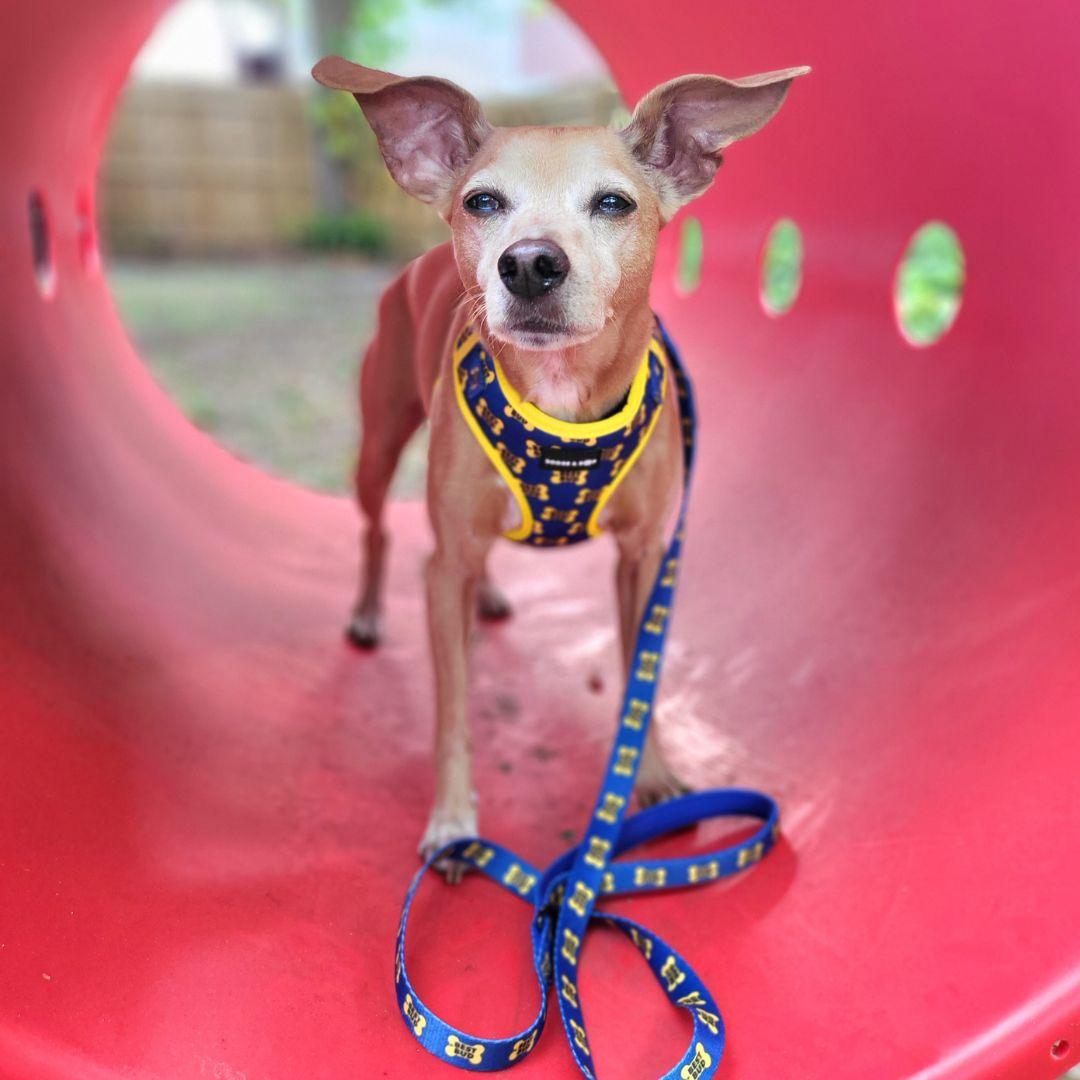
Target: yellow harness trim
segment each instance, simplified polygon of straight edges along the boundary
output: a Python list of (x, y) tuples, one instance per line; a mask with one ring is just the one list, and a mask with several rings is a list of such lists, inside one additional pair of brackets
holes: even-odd
[[(605, 486), (586, 522), (589, 537), (599, 536), (603, 530), (597, 525), (601, 513), (650, 440), (666, 401), (669, 365), (662, 343), (654, 338), (645, 349), (625, 403), (615, 414), (595, 421), (571, 422), (552, 417), (522, 398), (506, 376), (496, 358), (491, 354), (495, 378), (510, 407), (529, 425), (557, 438), (582, 442), (612, 433), (630, 424), (641, 407), (648, 381), (650, 352), (655, 348), (662, 360), (661, 402), (655, 409), (636, 446), (617, 475)], [(473, 435), (506, 484), (517, 504), (521, 520), (516, 526), (505, 531), (504, 536), (510, 540), (521, 541), (532, 535), (535, 521), (521, 482), (486, 436), (465, 397), (463, 384), (458, 372), (461, 362), (481, 341), (477, 332), (473, 330), (460, 338), (453, 351), (453, 380), (458, 406)]]

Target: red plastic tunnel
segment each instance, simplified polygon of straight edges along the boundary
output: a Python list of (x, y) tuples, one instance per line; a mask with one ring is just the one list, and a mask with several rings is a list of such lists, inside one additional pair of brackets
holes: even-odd
[[(785, 841), (754, 871), (706, 890), (620, 902), (685, 953), (719, 998), (730, 1031), (723, 1078), (1055, 1077), (1080, 1059), (1080, 300), (1080, 119), (1075, 70), (1080, 10), (1072, 0), (696, 1), (664, 6), (576, 0), (567, 7), (606, 55), (627, 99), (680, 72), (742, 73), (812, 63), (775, 124), (732, 153), (714, 190), (698, 204), (706, 247), (703, 286), (687, 298), (672, 291), (673, 235), (662, 248), (655, 299), (685, 355), (702, 397), (702, 462), (665, 686), (671, 754), (696, 785), (759, 785), (783, 803)], [(392, 939), (432, 786), (430, 684), (417, 568), (428, 541), (419, 506), (397, 507), (387, 644), (371, 657), (349, 651), (340, 634), (354, 584), (356, 519), (350, 504), (293, 488), (236, 461), (187, 425), (135, 357), (95, 258), (92, 198), (103, 135), (131, 59), (162, 9), (162, 2), (37, 0), (0, 9), (0, 717), (0, 1075), (6, 1080), (220, 1077), (251, 1080), (450, 1075), (405, 1033), (392, 996)], [(484, 832), (541, 862), (582, 828), (613, 728), (618, 686), (608, 552), (600, 543), (580, 553), (501, 550), (496, 564), (519, 615), (481, 638), (473, 697)], [(480, 882), (424, 886), (410, 964), (428, 1003), (468, 1031), (516, 1031), (534, 1008), (524, 908)], [(687, 1036), (629, 946), (599, 932), (590, 940), (581, 984), (601, 1076), (647, 1079), (676, 1061)], [(914, 229), (929, 218), (950, 222), (967, 252), (966, 300), (953, 330), (934, 348), (915, 350), (897, 333), (890, 296), (895, 263)], [(758, 253), (768, 227), (782, 215), (800, 223), (807, 251), (802, 296), (785, 318), (767, 318), (758, 301)], [(520, 1076), (577, 1076), (555, 1024)], [(33, 192), (47, 225), (53, 272), (36, 275), (27, 214)]]

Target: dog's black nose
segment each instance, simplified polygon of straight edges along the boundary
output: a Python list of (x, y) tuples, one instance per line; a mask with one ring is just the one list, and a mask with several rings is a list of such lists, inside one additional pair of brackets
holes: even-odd
[(514, 295), (531, 300), (558, 287), (567, 276), (570, 266), (568, 257), (561, 247), (552, 241), (540, 239), (526, 239), (515, 243), (506, 249), (498, 261), (498, 271), (507, 289)]

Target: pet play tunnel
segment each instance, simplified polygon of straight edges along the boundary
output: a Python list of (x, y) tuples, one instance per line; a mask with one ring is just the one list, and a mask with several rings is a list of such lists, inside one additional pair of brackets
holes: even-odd
[[(782, 802), (786, 839), (760, 867), (709, 889), (620, 902), (688, 956), (722, 1003), (730, 1037), (720, 1076), (747, 1078), (1057, 1077), (1080, 1058), (1080, 196), (1080, 128), (1075, 71), (1080, 12), (1073, 0), (693, 1), (665, 6), (581, 0), (567, 6), (604, 52), (628, 99), (680, 72), (747, 73), (806, 62), (815, 66), (767, 131), (732, 150), (715, 189), (697, 205), (706, 243), (702, 286), (686, 297), (673, 290), (674, 234), (662, 246), (655, 296), (700, 388), (702, 462), (665, 685), (671, 754), (695, 785), (759, 785)], [(0, 9), (0, 309), (0, 1075), (9, 1080), (218, 1077), (252, 1080), (442, 1074), (402, 1028), (392, 993), (392, 938), (432, 785), (430, 691), (418, 572), (427, 539), (420, 507), (397, 507), (387, 645), (374, 656), (351, 652), (340, 636), (353, 585), (356, 521), (350, 504), (292, 488), (234, 460), (190, 427), (147, 376), (118, 320), (96, 258), (92, 193), (105, 127), (132, 57), (164, 6), (161, 2), (37, 0)], [(611, 734), (618, 689), (608, 554), (601, 543), (579, 553), (500, 550), (496, 567), (520, 613), (482, 636), (472, 698), (484, 832), (544, 863), (583, 826)], [(469, 1031), (516, 1031), (534, 1008), (523, 907), (474, 879), (455, 891), (428, 882), (414, 917), (410, 969), (428, 1004)], [(666, 1005), (630, 946), (598, 931), (587, 948), (582, 987), (601, 1076), (657, 1076), (685, 1046), (686, 1021)], [(892, 312), (893, 269), (913, 230), (929, 218), (948, 221), (966, 249), (967, 283), (958, 322), (936, 346), (918, 350), (901, 339)], [(802, 293), (788, 315), (769, 318), (758, 303), (758, 251), (777, 217), (798, 222), (807, 248)], [(577, 1076), (555, 1026), (519, 1072), (523, 1078)], [(678, 841), (684, 851), (716, 846), (709, 829)]]

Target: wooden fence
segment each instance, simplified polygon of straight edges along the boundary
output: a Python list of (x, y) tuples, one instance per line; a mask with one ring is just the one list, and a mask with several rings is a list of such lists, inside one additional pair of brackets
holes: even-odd
[[(279, 251), (294, 245), (305, 222), (318, 211), (319, 189), (309, 95), (293, 86), (209, 86), (186, 84), (132, 83), (127, 90), (115, 117), (103, 164), (100, 201), (103, 231), (112, 252), (172, 255), (245, 254)], [(433, 212), (405, 196), (387, 175), (370, 136), (358, 115), (357, 134), (360, 156), (353, 183), (356, 206), (386, 222), (396, 254), (411, 255), (446, 237), (446, 228)], [(614, 91), (606, 85), (588, 84), (568, 88), (533, 99), (510, 99), (486, 103), (487, 114), (497, 124), (605, 124), (618, 102)]]

